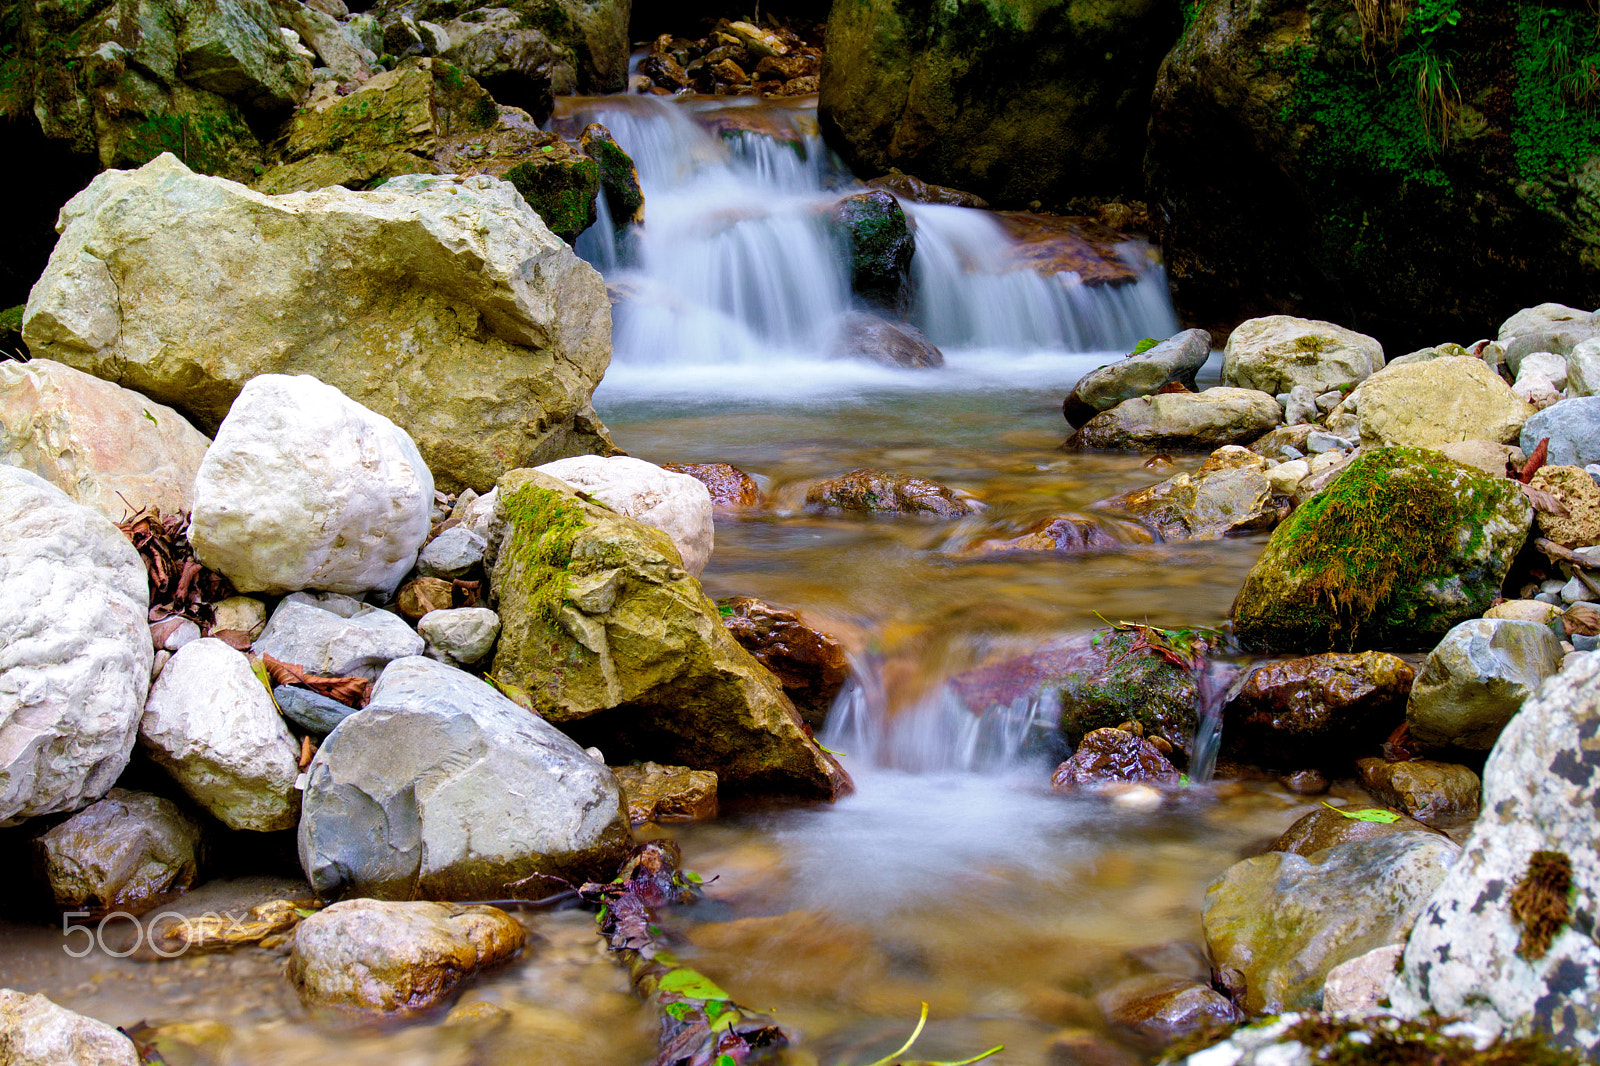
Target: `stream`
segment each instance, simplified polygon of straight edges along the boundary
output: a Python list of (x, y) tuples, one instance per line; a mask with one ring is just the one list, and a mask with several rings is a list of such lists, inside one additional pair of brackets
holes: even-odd
[[(767, 104), (630, 97), (563, 101), (558, 127), (603, 121), (639, 164), (648, 228), (612, 242), (606, 217), (579, 240), (579, 251), (603, 269), (617, 299), (613, 363), (594, 404), (624, 451), (655, 462), (729, 462), (758, 478), (770, 495), (802, 480), (869, 466), (922, 476), (976, 494), (989, 509), (960, 523), (814, 516), (776, 508), (717, 520), (715, 552), (702, 580), (709, 596), (747, 595), (801, 610), (848, 646), (856, 670), (820, 739), (842, 753), (858, 792), (833, 806), (729, 805), (714, 822), (643, 831), (679, 841), (686, 865), (708, 878), (707, 900), (668, 917), (682, 958), (798, 1036), (793, 1062), (863, 1066), (900, 1046), (926, 1001), (931, 1017), (914, 1057), (957, 1060), (1004, 1043), (994, 1063), (1045, 1064), (1065, 1032), (1107, 1034), (1093, 997), (1123, 978), (1193, 957), (1206, 884), (1318, 804), (1264, 781), (1213, 783), (1153, 812), (1050, 792), (1051, 754), (1025, 742), (1038, 718), (978, 724), (945, 693), (949, 676), (1115, 620), (1218, 626), (1265, 538), (1147, 546), (1076, 557), (965, 557), (953, 549), (978, 528), (1014, 530), (1200, 465), (1197, 455), (1154, 473), (1139, 455), (1067, 454), (1060, 401), (1081, 374), (1177, 327), (1159, 265), (1138, 245), (1123, 250), (1139, 281), (1103, 288), (1008, 268), (1003, 230), (982, 211), (906, 204), (917, 231), (915, 321), (946, 355), (944, 368), (909, 370), (825, 357), (839, 316), (850, 309), (847, 272), (823, 221), (824, 208), (854, 188), (816, 135), (813, 99)], [(585, 910), (521, 912), (533, 935), (520, 958), (471, 982), (461, 1000), (503, 1008), (494, 1020), (347, 1028), (309, 1017), (282, 976), (282, 956), (259, 948), (159, 962), (66, 954), (60, 928), (0, 923), (0, 986), (44, 992), (61, 1005), (120, 1025), (194, 1023), (168, 1062), (377, 1066), (513, 1063), (628, 1066), (654, 1054), (655, 1023), (604, 951)], [(193, 913), (296, 893), (293, 882), (260, 878), (206, 885), (177, 906)], [(1346, 781), (1333, 794), (1362, 795)]]

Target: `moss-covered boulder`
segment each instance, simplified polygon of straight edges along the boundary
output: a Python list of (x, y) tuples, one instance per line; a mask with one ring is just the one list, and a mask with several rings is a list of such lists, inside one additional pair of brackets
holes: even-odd
[(850, 790), (848, 775), (810, 740), (800, 717), (776, 678), (739, 646), (665, 534), (582, 497), (565, 483), (531, 470), (514, 470), (501, 478), (491, 577), (503, 625), (490, 676), (506, 688), (523, 690), (534, 709), (584, 744), (597, 745), (614, 764), (640, 759), (715, 771), (726, 788), (832, 798)]
[(628, 225), (643, 225), (645, 202), (636, 166), (605, 126), (599, 123), (589, 123), (581, 133), (579, 143), (582, 151), (597, 163), (600, 189), (605, 199), (613, 226), (620, 230)]
[(554, 233), (570, 244), (597, 219), (596, 198), (600, 190), (600, 168), (595, 159), (559, 138), (553, 139), (504, 171), (503, 178), (513, 184)]
[(846, 197), (835, 204), (830, 215), (830, 221), (845, 252), (850, 269), (851, 288), (857, 297), (869, 306), (897, 314), (904, 312), (911, 298), (910, 270), (915, 244), (905, 213), (893, 195), (877, 189)]
[[(1482, 335), (1515, 309), (1554, 299), (1588, 308), (1600, 281), (1600, 116), (1579, 73), (1600, 60), (1593, 15), (1580, 4), (1520, 0), (1390, 4), (1328, 3), (1312, 0), (1199, 0), (1191, 23), (1160, 68), (1149, 123), (1148, 192), (1181, 317), (1221, 333), (1250, 317), (1279, 313), (1331, 320), (1375, 336), (1391, 351), (1409, 351), (1459, 334)], [(1436, 91), (1417, 92), (1425, 74)]]
[(1360, 646), (1429, 647), (1458, 622), (1481, 615), (1493, 602), (1532, 525), (1532, 509), (1514, 481), (1491, 477), (1425, 449), (1387, 448), (1360, 454), (1321, 492), (1299, 507), (1276, 531), (1234, 601), (1232, 615), (1237, 637), (1252, 648), (1324, 650)]
[(838, 0), (831, 9), (822, 72), (819, 116), (828, 140), (858, 172), (883, 173), (893, 167), (929, 181), (976, 193), (1001, 206), (1020, 206), (1037, 199), (1053, 205), (1084, 194), (1101, 196), (1142, 189), (1141, 167), (1148, 103), (1157, 65), (1181, 29), (1180, 6), (1155, 0), (991, 0), (935, 5), (909, 0)]
[(1144, 737), (1161, 740), (1180, 763), (1191, 753), (1196, 723), (1196, 685), (1192, 673), (1151, 650), (1137, 629), (1129, 630), (1102, 630), (1048, 643), (1032, 653), (962, 673), (949, 681), (950, 691), (975, 715), (997, 708), (1036, 702), (1059, 704), (1059, 731), (1075, 746), (1089, 732), (1133, 722)]

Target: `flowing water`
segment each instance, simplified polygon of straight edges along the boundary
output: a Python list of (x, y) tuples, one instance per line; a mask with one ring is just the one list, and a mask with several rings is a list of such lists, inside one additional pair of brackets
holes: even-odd
[[(948, 692), (951, 675), (1120, 618), (1166, 625), (1220, 625), (1261, 540), (1136, 547), (1077, 557), (970, 557), (957, 550), (980, 529), (1014, 531), (1198, 464), (1197, 456), (1154, 474), (1135, 456), (1064, 453), (1060, 400), (1078, 376), (1144, 338), (1176, 330), (1162, 275), (1143, 248), (1125, 249), (1141, 280), (1115, 289), (1010, 269), (1002, 229), (981, 211), (906, 205), (916, 227), (917, 300), (911, 315), (948, 357), (941, 370), (906, 370), (825, 358), (838, 317), (850, 308), (846, 271), (821, 217), (852, 184), (822, 146), (806, 101), (768, 107), (723, 100), (672, 103), (639, 97), (568, 102), (558, 122), (603, 121), (637, 161), (647, 198), (648, 227), (612, 241), (599, 225), (579, 243), (617, 293), (614, 363), (594, 401), (622, 448), (655, 462), (732, 462), (772, 489), (866, 465), (921, 475), (977, 494), (989, 509), (960, 523), (825, 517), (775, 510), (717, 521), (715, 554), (702, 580), (711, 596), (745, 594), (801, 609), (847, 643), (858, 672), (836, 705), (824, 738), (855, 776), (856, 794), (832, 806), (731, 808), (714, 822), (659, 831), (680, 841), (688, 865), (714, 879), (706, 901), (667, 919), (682, 956), (750, 1006), (771, 1011), (801, 1039), (795, 1062), (867, 1064), (900, 1045), (926, 1001), (932, 1018), (916, 1057), (959, 1058), (1005, 1043), (996, 1063), (1045, 1064), (1063, 1031), (1107, 1033), (1092, 997), (1200, 940), (1199, 911), (1208, 881), (1315, 805), (1263, 781), (1200, 787), (1152, 812), (1050, 793), (1049, 706), (1025, 701), (975, 720)], [(603, 952), (584, 911), (521, 914), (535, 935), (524, 957), (475, 981), (463, 997), (505, 1008), (500, 1022), (345, 1028), (306, 1015), (282, 978), (282, 957), (260, 949), (158, 962), (65, 954), (61, 929), (0, 924), (0, 985), (46, 992), (62, 1004), (118, 1024), (213, 1021), (203, 1055), (178, 1047), (167, 1061), (257, 1064), (641, 1063), (652, 1055), (654, 1024)], [(290, 885), (237, 883), (184, 903), (196, 911), (289, 893)], [(1213, 755), (1220, 673), (1199, 679), (1213, 698), (1195, 750), (1196, 781)]]

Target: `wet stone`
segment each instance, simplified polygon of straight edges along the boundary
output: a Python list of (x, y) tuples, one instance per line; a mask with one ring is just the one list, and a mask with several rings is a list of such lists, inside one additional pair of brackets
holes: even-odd
[[(1406, 832), (1428, 831), (1429, 827), (1397, 810), (1369, 804), (1349, 803), (1339, 807), (1323, 806), (1299, 819), (1268, 847), (1267, 851), (1284, 852), (1307, 856), (1334, 846)], [(1392, 821), (1370, 820), (1357, 815), (1374, 812), (1384, 817), (1393, 817)]]
[(1153, 974), (1129, 979), (1099, 994), (1097, 1002), (1109, 1022), (1129, 1032), (1141, 1043), (1152, 1048), (1164, 1046), (1189, 1033), (1208, 1028), (1230, 1025), (1241, 1020), (1240, 1013), (1229, 1000), (1206, 984), (1187, 977), (1164, 974)]
[(196, 852), (200, 842), (200, 829), (171, 801), (151, 794), (112, 788), (105, 798), (83, 809), (36, 840), (56, 906), (64, 910), (99, 913), (118, 910), (137, 914), (194, 885), (197, 877)]
[(726, 463), (687, 464), (667, 463), (662, 465), (662, 469), (672, 472), (686, 474), (702, 482), (710, 493), (713, 509), (718, 512), (737, 512), (751, 509), (759, 505), (762, 494), (759, 484), (747, 473)]
[(1415, 670), (1400, 657), (1380, 651), (1355, 654), (1331, 653), (1265, 663), (1250, 670), (1224, 709), (1224, 743), (1231, 753), (1278, 768), (1330, 767), (1373, 749), (1402, 720)]
[(807, 488), (804, 499), (805, 508), (831, 513), (842, 513), (928, 515), (945, 518), (961, 517), (983, 509), (983, 505), (969, 494), (920, 477), (879, 470), (861, 468), (814, 483)]
[(717, 776), (714, 772), (647, 762), (640, 765), (611, 767), (623, 792), (630, 820), (633, 824), (699, 821), (715, 817), (718, 811)]
[(1101, 728), (1085, 734), (1075, 754), (1057, 767), (1052, 776), (1052, 787), (1057, 791), (1071, 793), (1104, 782), (1123, 781), (1178, 784), (1179, 773), (1156, 745), (1133, 733), (1113, 728)]
[(1478, 775), (1465, 766), (1427, 760), (1404, 762), (1387, 762), (1379, 757), (1359, 760), (1358, 766), (1363, 785), (1382, 801), (1432, 826), (1447, 826), (1469, 821), (1478, 815), (1481, 785)]
[(724, 626), (739, 644), (775, 675), (805, 720), (814, 729), (821, 729), (835, 698), (850, 674), (850, 665), (842, 645), (836, 639), (806, 623), (799, 613), (750, 597), (736, 596), (717, 601)]

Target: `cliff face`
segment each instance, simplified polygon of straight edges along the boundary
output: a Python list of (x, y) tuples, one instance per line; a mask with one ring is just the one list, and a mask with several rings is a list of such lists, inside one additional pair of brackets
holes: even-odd
[(1379, 337), (1393, 351), (1484, 332), (1518, 307), (1551, 299), (1589, 306), (1600, 277), (1600, 97), (1587, 81), (1600, 56), (1590, 11), (1522, 1), (1422, 0), (1387, 26), (1364, 26), (1348, 0), (1201, 0), (1191, 25), (1161, 66), (1152, 103), (1147, 176), (1152, 215), (1161, 237), (1181, 315), (1218, 331), (1252, 316), (1284, 312), (1333, 319)]

